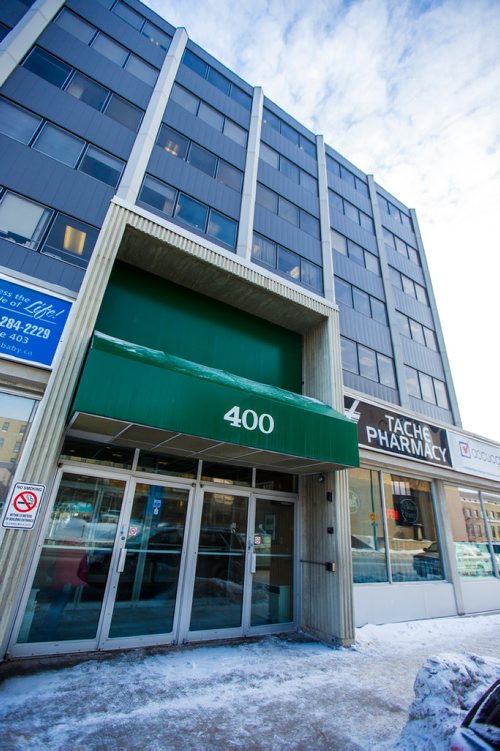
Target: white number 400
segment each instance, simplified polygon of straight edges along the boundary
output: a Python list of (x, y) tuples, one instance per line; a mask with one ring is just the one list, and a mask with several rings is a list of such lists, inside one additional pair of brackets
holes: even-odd
[(227, 412), (226, 412), (223, 419), (231, 423), (232, 427), (242, 428), (252, 431), (258, 428), (263, 434), (269, 434), (273, 432), (274, 428), (274, 421), (272, 416), (266, 413), (259, 415), (253, 410), (249, 409), (244, 410), (240, 416), (240, 406), (234, 406)]

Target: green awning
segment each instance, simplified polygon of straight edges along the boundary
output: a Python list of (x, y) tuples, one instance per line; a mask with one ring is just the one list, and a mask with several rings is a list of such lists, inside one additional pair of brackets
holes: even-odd
[(95, 332), (86, 360), (73, 404), (73, 412), (89, 414), (244, 447), (341, 466), (359, 466), (357, 425), (320, 401), (183, 359), (166, 353)]

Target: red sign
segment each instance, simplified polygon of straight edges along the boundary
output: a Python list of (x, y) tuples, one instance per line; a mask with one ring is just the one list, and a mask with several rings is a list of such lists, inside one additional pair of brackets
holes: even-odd
[(28, 491), (24, 491), (15, 496), (13, 500), (13, 503), (15, 510), (21, 513), (26, 513), (34, 509), (38, 501), (37, 495), (35, 493)]

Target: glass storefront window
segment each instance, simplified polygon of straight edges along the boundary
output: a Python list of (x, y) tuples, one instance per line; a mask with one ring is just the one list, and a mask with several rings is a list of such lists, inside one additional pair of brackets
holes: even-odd
[(137, 471), (173, 476), (196, 479), (198, 466), (198, 459), (187, 459), (178, 457), (159, 454), (145, 451), (140, 451), (137, 467)]
[(440, 547), (437, 540), (437, 533), (429, 482), (383, 473), (384, 490), (392, 576), (394, 582), (433, 580), (439, 580), (444, 578)]
[(251, 486), (252, 482), (252, 469), (248, 467), (243, 467), (203, 461), (202, 470), (201, 481), (212, 482), (219, 484)]
[(27, 437), (37, 404), (35, 399), (0, 391), (0, 515), (7, 497), (12, 479), (23, 448), (23, 444)]
[(121, 468), (126, 469), (131, 469), (134, 456), (134, 449), (111, 445), (102, 444), (78, 440), (68, 437), (64, 442), (61, 454), (61, 459), (66, 460), (78, 461), (96, 465)]
[(483, 502), (489, 528), (493, 552), (494, 557), (496, 562), (497, 572), (500, 576), (500, 496), (483, 493)]
[[(446, 498), (448, 514), (450, 520), (459, 576), (466, 579), (493, 576), (493, 567), (479, 494), (475, 490), (452, 487), (446, 487)], [(500, 498), (496, 497), (496, 502), (493, 507), (495, 496), (484, 496), (487, 517), (495, 508), (497, 524), (491, 524), (491, 518), (489, 519), (492, 542), (495, 547), (495, 538), (500, 549), (499, 527), (500, 523)], [(498, 536), (493, 537), (493, 528)]]
[(353, 570), (353, 579), (354, 583), (379, 582), (388, 582), (385, 548), (382, 507), (378, 477), (378, 472), (362, 469), (354, 469), (349, 471), (349, 497), (351, 528), (351, 539)]

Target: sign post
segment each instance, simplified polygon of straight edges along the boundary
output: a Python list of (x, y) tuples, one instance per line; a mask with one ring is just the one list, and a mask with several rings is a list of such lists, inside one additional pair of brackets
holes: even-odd
[(5, 509), (2, 520), (2, 527), (13, 529), (23, 529), (30, 530), (34, 527), (40, 506), (46, 487), (45, 485), (39, 485), (24, 483), (16, 483), (10, 493)]

